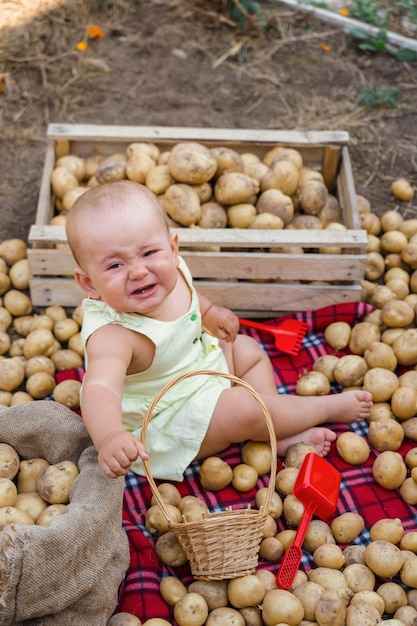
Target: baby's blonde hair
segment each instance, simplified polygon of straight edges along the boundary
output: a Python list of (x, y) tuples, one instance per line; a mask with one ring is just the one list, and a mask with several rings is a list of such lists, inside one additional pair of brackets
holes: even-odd
[(98, 220), (106, 216), (106, 213), (117, 211), (119, 207), (126, 206), (130, 207), (135, 206), (139, 210), (144, 207), (153, 209), (162, 226), (169, 232), (167, 216), (158, 201), (154, 193), (145, 186), (130, 180), (122, 180), (99, 185), (87, 191), (78, 198), (68, 213), (66, 224), (66, 235), (72, 253), (77, 264), (82, 267), (83, 245), (82, 235), (85, 230), (88, 218), (94, 217)]

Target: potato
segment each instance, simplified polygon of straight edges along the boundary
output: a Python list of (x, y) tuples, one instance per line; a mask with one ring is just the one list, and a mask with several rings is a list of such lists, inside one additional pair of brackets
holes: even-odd
[(378, 587), (377, 593), (383, 598), (385, 607), (384, 613), (392, 615), (400, 606), (405, 606), (407, 603), (407, 596), (405, 590), (398, 584), (394, 582), (385, 582)]
[(307, 575), (308, 576), (308, 580), (316, 583), (322, 586), (326, 590), (333, 590), (333, 591), (346, 589), (346, 580), (342, 572), (331, 568), (322, 567), (318, 567), (309, 571)]
[[(400, 447), (403, 441), (405, 435), (402, 426), (394, 419), (387, 417), (382, 417), (372, 421), (369, 425), (368, 434), (368, 440), (371, 446), (380, 452), (389, 451), (396, 452)], [(386, 461), (381, 460), (377, 463), (383, 463), (388, 462), (388, 457)]]
[(33, 374), (26, 379), (26, 390), (30, 395), (33, 399), (40, 399), (45, 398), (50, 395), (53, 391), (56, 385), (54, 377), (49, 373), (44, 371), (40, 371)]
[(256, 209), (254, 205), (250, 203), (240, 203), (228, 206), (226, 210), (227, 214), (228, 225), (233, 228), (249, 228), (250, 224), (257, 213)]
[(379, 341), (381, 334), (379, 329), (375, 324), (368, 322), (360, 322), (351, 329), (351, 335), (348, 347), (351, 352), (355, 355), (363, 355), (367, 347), (375, 341)]
[(363, 384), (365, 374), (368, 370), (368, 366), (364, 358), (360, 355), (348, 354), (341, 357), (335, 365), (333, 372), (335, 380), (344, 387), (350, 387), (359, 386)]
[(310, 371), (300, 376), (297, 381), (296, 386), (296, 394), (302, 396), (319, 396), (328, 395), (330, 392), (330, 383), (327, 377), (319, 371)]
[(268, 166), (260, 161), (253, 161), (251, 162), (244, 162), (243, 173), (258, 181), (259, 183), (268, 171), (269, 170)]
[(46, 328), (51, 331), (53, 327), (53, 322), (50, 317), (44, 314), (37, 315), (31, 316), (31, 322), (29, 328), (29, 332), (30, 332), (39, 328)]
[(407, 477), (401, 484), (399, 488), (399, 492), (401, 497), (404, 501), (410, 505), (415, 506), (417, 503), (417, 484), (412, 477)]
[(295, 481), (298, 475), (299, 468), (295, 467), (284, 467), (277, 473), (276, 480), (276, 489), (285, 495), (293, 493), (293, 489)]
[(200, 477), (201, 486), (205, 489), (212, 491), (218, 491), (230, 484), (233, 478), (233, 470), (224, 460), (216, 456), (212, 456), (207, 458), (202, 462), (199, 473)]
[(417, 622), (417, 610), (411, 606), (404, 605), (395, 611), (393, 618), (400, 621), (397, 625), (393, 624), (390, 626), (403, 626), (403, 624), (406, 626), (414, 626)]
[(264, 212), (254, 216), (252, 220), (249, 225), (249, 229), (267, 229), (280, 230), (284, 228), (284, 223), (282, 219), (278, 216), (271, 213)]
[(392, 347), (397, 359), (399, 365), (406, 366), (416, 365), (417, 361), (417, 328), (408, 328), (394, 340)]
[(12, 392), (19, 388), (25, 377), (25, 370), (24, 365), (19, 356), (11, 358), (4, 358), (0, 359), (0, 390)]
[(297, 626), (304, 616), (304, 611), (303, 606), (299, 599), (289, 591), (280, 589), (276, 589), (267, 592), (264, 597), (262, 608), (262, 616), (263, 620), (267, 626), (275, 626), (280, 623), (284, 623), (290, 626)]
[(293, 494), (288, 494), (283, 501), (283, 514), (284, 518), (289, 526), (294, 527), (298, 527), (304, 512), (304, 506), (297, 497)]
[(395, 417), (399, 420), (405, 420), (411, 418), (416, 415), (417, 401), (417, 389), (413, 387), (399, 386), (394, 392), (391, 398), (391, 407)]
[(374, 590), (363, 590), (355, 593), (350, 601), (350, 605), (354, 605), (360, 602), (365, 602), (375, 607), (380, 615), (382, 615), (385, 609), (385, 604), (381, 596), (377, 594)]
[(269, 189), (277, 189), (287, 196), (291, 197), (295, 194), (298, 188), (299, 169), (290, 160), (279, 160), (272, 164), (271, 165), (268, 171), (262, 178), (260, 182), (260, 190), (263, 192)]
[(19, 470), (20, 462), (20, 458), (18, 454), (14, 448), (10, 445), (4, 442), (0, 444), (0, 478), (6, 478), (11, 480), (15, 477)]
[(365, 546), (359, 545), (347, 545), (343, 550), (343, 555), (345, 558), (345, 566), (353, 563), (365, 563)]
[[(273, 519), (278, 519), (282, 515), (283, 509), (283, 503), (278, 493), (273, 493), (269, 503), (269, 507), (267, 513), (272, 516)], [(268, 487), (263, 487), (258, 489), (255, 496), (255, 500), (257, 508), (259, 509), (263, 508), (267, 497), (268, 491)]]
[(195, 592), (189, 592), (179, 600), (174, 607), (174, 617), (179, 626), (202, 626), (206, 622), (208, 615), (208, 608), (207, 603), (203, 596)]
[(313, 553), (313, 560), (318, 567), (322, 567), (340, 570), (345, 564), (346, 559), (341, 548), (334, 543), (324, 543), (316, 548)]
[(401, 582), (408, 587), (413, 587), (415, 590), (417, 587), (417, 556), (413, 556), (405, 561), (405, 562), (401, 569), (400, 574)]
[(246, 606), (256, 606), (261, 604), (265, 594), (265, 590), (260, 578), (252, 574), (241, 576), (230, 580), (228, 586), (228, 596), (230, 604), (235, 608), (242, 608)]
[(303, 462), (306, 455), (310, 452), (317, 452), (315, 448), (311, 445), (300, 442), (292, 445), (288, 447), (284, 462), (285, 467), (293, 467), (300, 468)]
[(231, 205), (243, 203), (252, 203), (260, 188), (258, 181), (240, 172), (228, 172), (220, 176), (217, 180), (214, 186), (214, 196), (217, 202), (223, 205)]
[(55, 366), (52, 360), (48, 357), (44, 355), (37, 355), (32, 357), (24, 362), (25, 374), (26, 378), (30, 377), (33, 374), (39, 372), (46, 372), (53, 376), (56, 370)]
[(0, 531), (4, 529), (7, 525), (11, 524), (15, 524), (34, 525), (34, 522), (31, 516), (27, 513), (13, 506), (8, 506), (0, 508)]
[(126, 178), (133, 181), (141, 184), (145, 184), (148, 175), (156, 165), (155, 161), (149, 155), (144, 152), (137, 152), (128, 157), (126, 164)]
[(54, 385), (52, 392), (53, 400), (73, 410), (80, 408), (80, 399), (81, 381), (69, 379), (66, 379)]
[(362, 626), (373, 626), (380, 622), (381, 615), (376, 607), (364, 601), (361, 601), (349, 606), (346, 611), (346, 617), (345, 626), (356, 626), (359, 624)]
[[(171, 483), (162, 483), (158, 485), (158, 492), (163, 502), (170, 504), (174, 506), (178, 506), (181, 500), (181, 495), (179, 491), (176, 486)], [(155, 497), (153, 494), (151, 501), (151, 505), (158, 504)]]
[[(161, 508), (157, 503), (147, 509), (145, 517), (145, 526), (149, 533), (153, 535), (157, 535), (165, 533), (169, 530), (169, 523), (164, 514)], [(173, 522), (181, 522), (181, 514), (178, 508), (165, 502), (165, 508)]]
[(259, 549), (259, 554), (260, 558), (270, 562), (278, 562), (283, 555), (285, 550), (284, 547), (277, 537), (273, 536), (269, 536), (262, 539)]
[(56, 207), (58, 211), (67, 212), (72, 208), (76, 201), (81, 196), (87, 191), (89, 190), (89, 186), (80, 186), (69, 189), (62, 198), (62, 204), (57, 202)]
[(358, 537), (365, 527), (364, 519), (358, 513), (346, 512), (335, 517), (332, 521), (330, 525), (331, 530), (335, 539), (338, 544), (348, 544)]
[(188, 586), (188, 591), (198, 593), (204, 597), (207, 603), (209, 611), (219, 608), (228, 606), (228, 580), (210, 580), (206, 581), (200, 580), (195, 580)]
[(244, 166), (243, 160), (240, 154), (234, 150), (225, 146), (219, 146), (217, 147), (211, 148), (212, 155), (216, 158), (217, 162), (217, 168), (215, 174), (216, 178), (217, 177), (226, 172), (243, 172)]
[(141, 620), (132, 614), (125, 612), (120, 612), (113, 615), (107, 623), (107, 626), (142, 626)]
[(329, 526), (325, 521), (318, 519), (312, 519), (307, 530), (303, 544), (304, 549), (312, 554), (320, 545), (334, 543), (335, 541)]
[(276, 535), (278, 530), (277, 523), (272, 516), (268, 514), (263, 527), (262, 538), (276, 537), (274, 536)]
[(361, 465), (365, 463), (369, 457), (370, 453), (370, 449), (366, 440), (358, 434), (351, 431), (347, 431), (340, 434), (336, 441), (336, 448), (338, 453), (343, 460), (353, 465)]
[(58, 199), (62, 199), (68, 191), (79, 186), (79, 181), (74, 173), (62, 165), (57, 165), (53, 170), (51, 176), (51, 184), (52, 192)]
[(325, 205), (328, 199), (328, 191), (325, 184), (316, 180), (309, 180), (309, 181), (300, 186), (299, 195), (300, 193), (300, 204), (302, 209), (306, 214), (313, 215), (318, 215)]
[(14, 506), (18, 509), (25, 512), (29, 514), (35, 522), (36, 522), (42, 512), (47, 508), (48, 504), (36, 491), (35, 492), (21, 493), (17, 494)]
[(44, 527), (49, 527), (55, 518), (62, 515), (66, 512), (66, 504), (51, 504), (44, 509), (40, 514), (36, 521), (36, 525)]
[(228, 216), (226, 210), (223, 206), (216, 202), (207, 202), (202, 204), (201, 205), (201, 216), (197, 223), (200, 228), (224, 228), (227, 226)]
[(391, 346), (381, 341), (375, 341), (366, 348), (363, 356), (369, 368), (379, 367), (390, 370), (394, 372), (397, 366), (397, 359)]
[(402, 300), (391, 300), (382, 306), (382, 320), (385, 325), (392, 328), (399, 327), (404, 328), (410, 325), (414, 319), (414, 312), (412, 308)]
[(81, 335), (81, 332), (79, 332), (72, 336), (71, 336), (68, 342), (67, 347), (72, 353), (76, 353), (77, 354), (84, 360), (85, 351)]
[(26, 359), (39, 355), (43, 355), (50, 356), (55, 346), (55, 338), (52, 332), (46, 328), (39, 328), (32, 331), (26, 336), (23, 346), (23, 353)]
[(291, 197), (277, 189), (273, 188), (265, 190), (261, 193), (256, 203), (256, 208), (259, 213), (269, 213), (280, 217), (285, 226), (294, 218), (294, 205)]
[(9, 334), (5, 332), (1, 331), (0, 332), (0, 355), (5, 355), (9, 351), (11, 344), (11, 342)]
[(328, 325), (325, 329), (324, 333), (324, 337), (327, 343), (336, 350), (341, 350), (345, 348), (349, 345), (351, 334), (351, 326), (346, 322), (335, 322)]
[(391, 187), (391, 191), (394, 196), (401, 201), (409, 202), (413, 199), (414, 195), (414, 191), (412, 186), (407, 180), (402, 178), (398, 178), (392, 182)]
[(363, 389), (371, 393), (374, 402), (382, 402), (390, 400), (394, 392), (399, 386), (399, 382), (396, 373), (381, 367), (375, 367), (368, 370), (365, 374), (363, 380)]
[[(230, 607), (219, 607), (210, 612), (204, 626), (248, 626), (248, 622), (246, 621), (244, 616), (237, 610)], [(245, 607), (245, 610), (248, 610), (256, 607)]]
[(0, 478), (0, 508), (5, 507), (11, 506), (15, 506), (17, 498), (17, 489), (15, 483), (11, 479), (2, 477), (4, 478)]
[(394, 544), (399, 544), (404, 534), (404, 529), (400, 519), (396, 518), (394, 519), (381, 519), (373, 524), (370, 529), (370, 537), (371, 541), (381, 540), (388, 541)]
[(299, 599), (304, 609), (304, 619), (311, 621), (315, 621), (315, 613), (317, 604), (324, 591), (323, 587), (316, 583), (308, 581), (298, 586), (292, 591), (293, 595)]
[(346, 566), (343, 570), (343, 575), (345, 576), (347, 587), (355, 593), (364, 590), (373, 591), (375, 586), (376, 580), (375, 574), (370, 569), (367, 565), (356, 563)]
[(395, 489), (399, 487), (406, 478), (407, 470), (406, 466), (400, 453), (389, 450), (384, 450), (375, 460), (372, 469), (373, 476), (376, 482), (387, 489)]
[(70, 348), (63, 348), (61, 349), (56, 349), (50, 353), (50, 358), (55, 367), (56, 371), (60, 371), (70, 369), (81, 368), (83, 365), (83, 357), (77, 352)]
[(255, 487), (258, 479), (258, 473), (256, 469), (250, 465), (244, 463), (240, 463), (233, 468), (233, 472), (232, 485), (237, 491), (242, 492), (247, 492)]
[(28, 493), (36, 491), (37, 481), (39, 476), (44, 469), (51, 464), (46, 459), (38, 457), (20, 460), (17, 476), (17, 487), (18, 493)]
[(365, 553), (365, 562), (369, 569), (377, 575), (383, 578), (391, 578), (399, 573), (404, 561), (404, 558), (400, 549), (390, 542), (382, 540), (378, 540), (376, 541), (372, 541), (366, 546)]
[(209, 181), (214, 175), (217, 169), (217, 160), (209, 148), (197, 142), (179, 142), (171, 150), (167, 163), (171, 176), (180, 183), (199, 184)]
[(241, 457), (243, 462), (255, 468), (259, 476), (269, 473), (271, 468), (271, 448), (269, 444), (262, 442), (249, 441), (244, 444), (241, 451)]
[(51, 464), (42, 471), (37, 480), (36, 489), (40, 496), (50, 504), (68, 504), (70, 497), (70, 493), (72, 485), (79, 473), (77, 465), (69, 460), (65, 460), (55, 464)]
[(179, 579), (174, 576), (165, 576), (160, 583), (159, 587), (159, 591), (164, 600), (170, 605), (173, 606), (188, 592), (185, 586)]
[(332, 589), (326, 590), (320, 597), (317, 603), (315, 613), (315, 619), (319, 626), (345, 626), (346, 610), (346, 606), (353, 594), (352, 591), (346, 588), (342, 588), (338, 589)]
[(29, 263), (27, 258), (23, 258), (15, 262), (12, 266), (9, 271), (9, 276), (11, 284), (15, 289), (21, 290), (25, 290), (29, 288), (29, 280), (30, 276), (29, 267)]
[(196, 224), (200, 220), (202, 215), (199, 197), (190, 185), (180, 183), (169, 186), (164, 195), (164, 208), (167, 213), (174, 221), (183, 226), (191, 226)]
[(24, 315), (30, 314), (33, 310), (33, 306), (30, 298), (26, 294), (15, 289), (11, 289), (5, 293), (3, 300), (4, 306), (9, 312), (12, 316), (17, 317)]
[(95, 177), (99, 184), (125, 179), (126, 175), (126, 168), (127, 158), (125, 154), (120, 153), (116, 153), (106, 157), (99, 165), (96, 172)]
[(17, 391), (13, 393), (9, 406), (16, 406), (16, 405), (34, 401), (34, 399), (29, 393), (22, 391)]

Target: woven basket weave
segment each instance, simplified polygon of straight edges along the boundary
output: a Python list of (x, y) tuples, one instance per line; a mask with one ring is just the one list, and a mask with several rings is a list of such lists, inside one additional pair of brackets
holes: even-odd
[(277, 466), (277, 450), (276, 437), (270, 415), (262, 399), (250, 385), (236, 376), (212, 370), (197, 370), (182, 375), (169, 382), (154, 398), (145, 416), (142, 431), (142, 441), (146, 447), (146, 430), (155, 407), (163, 395), (176, 383), (188, 377), (199, 375), (212, 375), (227, 378), (233, 383), (246, 388), (252, 395), (260, 407), (264, 416), (270, 438), (271, 452), (271, 471), (265, 500), (260, 510), (249, 508), (214, 512), (197, 521), (173, 521), (166, 508), (151, 473), (148, 461), (144, 461), (145, 472), (155, 499), (167, 521), (170, 529), (174, 534), (189, 560), (193, 577), (202, 580), (215, 580), (230, 579), (253, 573), (258, 565), (259, 548), (271, 500), (275, 490), (275, 478)]

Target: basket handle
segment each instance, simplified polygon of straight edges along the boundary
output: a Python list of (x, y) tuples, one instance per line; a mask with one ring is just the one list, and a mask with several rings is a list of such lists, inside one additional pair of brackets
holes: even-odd
[[(180, 375), (167, 383), (153, 399), (144, 417), (141, 434), (141, 440), (146, 449), (146, 431), (154, 409), (157, 404), (164, 394), (173, 386), (177, 383), (189, 377), (200, 375), (212, 375), (225, 378), (247, 389), (252, 395), (261, 409), (265, 419), (270, 438), (271, 450), (271, 466), (270, 477), (266, 497), (263, 506), (263, 510), (268, 510), (273, 495), (275, 491), (275, 477), (277, 469), (277, 444), (276, 437), (271, 417), (264, 402), (257, 392), (245, 381), (234, 375), (214, 370), (196, 370)], [(167, 510), (151, 472), (148, 460), (143, 460), (144, 469), (154, 497), (168, 523), (173, 522)]]

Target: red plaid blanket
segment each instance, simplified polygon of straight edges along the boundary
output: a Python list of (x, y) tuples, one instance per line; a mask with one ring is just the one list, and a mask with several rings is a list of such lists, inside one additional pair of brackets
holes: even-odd
[[(186, 586), (193, 580), (188, 565), (171, 569), (160, 562), (154, 549), (155, 540), (145, 529), (145, 516), (150, 504), (152, 494), (146, 479), (129, 472), (126, 481), (123, 515), (123, 523), (129, 539), (131, 554), (130, 566), (120, 587), (118, 612), (125, 611), (136, 615), (143, 621), (156, 617), (161, 617), (174, 624), (172, 607), (168, 606), (159, 594), (159, 582), (164, 576), (173, 575), (182, 580)], [(339, 457), (334, 444), (327, 458), (343, 474), (336, 515), (349, 511), (358, 513), (365, 519), (365, 529), (354, 542), (365, 546), (369, 541), (369, 528), (378, 520), (384, 518), (400, 518), (406, 531), (414, 530), (417, 518), (415, 508), (406, 504), (395, 491), (386, 490), (375, 483), (372, 476), (372, 464), (378, 453), (373, 451), (366, 463), (360, 467), (348, 465)], [(312, 369), (314, 361), (322, 355), (334, 353), (325, 342), (323, 336), (324, 329), (332, 322), (345, 321), (352, 325), (360, 322), (373, 307), (362, 303), (348, 303), (327, 307), (316, 311), (296, 314), (295, 318), (308, 323), (308, 330), (300, 352), (295, 358), (278, 352), (269, 333), (260, 333), (251, 329), (241, 329), (244, 333), (253, 335), (269, 354), (274, 367), (277, 386), (280, 393), (287, 394), (294, 393), (297, 380), (301, 374)], [(226, 507), (245, 508), (248, 502), (255, 505), (255, 490), (268, 484), (268, 476), (259, 478), (256, 489), (244, 494), (240, 494), (230, 487), (215, 493), (202, 490), (199, 481), (199, 465), (197, 461), (187, 469), (184, 480), (176, 485), (182, 495), (191, 494), (201, 496), (211, 511), (222, 510)], [(240, 446), (232, 446), (221, 455), (232, 467), (241, 462)], [(335, 430), (338, 434), (349, 429), (365, 437), (367, 433), (367, 423), (363, 422), (355, 425), (336, 425)], [(300, 567), (307, 570), (313, 566), (311, 554), (304, 553)], [(258, 568), (267, 568), (276, 572), (279, 565), (260, 561)], [(405, 440), (399, 451), (404, 454), (416, 444)], [(285, 529), (285, 521), (279, 519), (279, 530)], [(333, 386), (332, 391), (341, 391), (337, 386)]]

